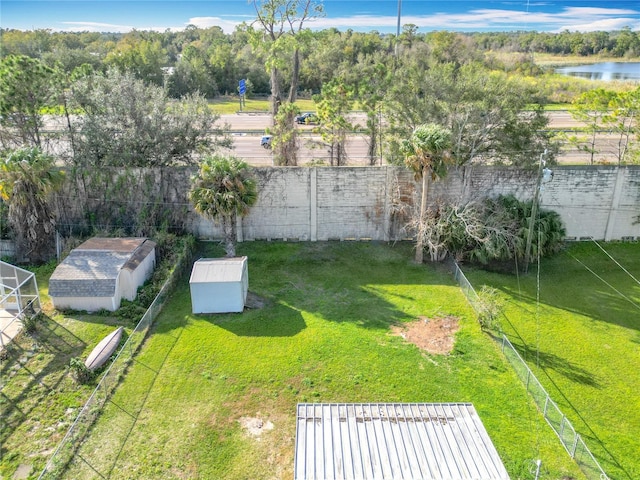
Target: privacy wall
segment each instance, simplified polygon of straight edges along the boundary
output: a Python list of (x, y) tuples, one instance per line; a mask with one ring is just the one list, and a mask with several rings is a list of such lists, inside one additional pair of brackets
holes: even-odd
[[(412, 173), (401, 167), (383, 166), (379, 167), (309, 167), (255, 168), (259, 190), (258, 202), (238, 225), (239, 240), (269, 239), (316, 241), (337, 239), (372, 240), (390, 240), (406, 238), (402, 228), (407, 217), (407, 204), (418, 204), (421, 184), (413, 179)], [(605, 166), (554, 167), (552, 180), (542, 184), (540, 196), (541, 208), (557, 211), (565, 223), (568, 237), (574, 239), (623, 240), (640, 239), (640, 226), (637, 222), (640, 211), (640, 166), (621, 167)], [(513, 194), (521, 200), (533, 199), (536, 189), (537, 171), (500, 167), (482, 166), (452, 170), (444, 180), (429, 184), (429, 203), (440, 201), (464, 202), (502, 194)], [(221, 229), (190, 211), (193, 216), (192, 231), (201, 238), (221, 238)]]
[[(257, 203), (238, 225), (238, 240), (271, 239), (313, 241), (354, 239), (387, 241), (407, 238), (403, 228), (409, 217), (409, 209), (418, 204), (421, 186), (407, 169), (400, 166), (370, 167), (254, 167), (259, 193)], [(88, 171), (77, 173), (68, 172), (66, 190), (57, 197), (58, 231), (63, 238), (87, 236), (96, 231), (112, 232), (121, 230), (125, 235), (146, 236), (152, 227), (163, 226), (180, 231), (187, 230), (202, 238), (222, 238), (221, 228), (195, 212), (188, 201), (191, 178), (197, 171), (192, 168), (167, 168)], [(600, 240), (640, 240), (640, 166), (592, 166), (572, 167), (553, 167), (553, 179), (542, 185), (540, 200), (542, 208), (558, 211), (565, 223), (568, 237), (578, 239), (591, 237)], [(450, 171), (445, 180), (429, 184), (429, 201), (466, 202), (500, 194), (513, 194), (521, 200), (532, 200), (536, 189), (537, 169), (529, 170), (501, 167), (472, 166)]]

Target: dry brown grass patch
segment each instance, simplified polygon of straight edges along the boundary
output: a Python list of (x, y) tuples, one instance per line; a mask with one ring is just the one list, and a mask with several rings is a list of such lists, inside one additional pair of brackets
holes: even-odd
[(403, 337), (406, 341), (415, 345), (419, 348), (433, 354), (448, 354), (452, 351), (455, 340), (455, 334), (459, 329), (459, 321), (457, 317), (453, 316), (431, 318), (422, 316), (415, 320), (415, 321), (391, 328), (393, 334)]

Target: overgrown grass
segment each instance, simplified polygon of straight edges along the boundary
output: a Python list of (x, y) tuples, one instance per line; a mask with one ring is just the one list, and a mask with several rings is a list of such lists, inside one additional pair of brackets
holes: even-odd
[(606, 62), (637, 62), (639, 58), (609, 57), (594, 55), (590, 56), (572, 55), (563, 55), (540, 53), (535, 53), (534, 56), (535, 63), (542, 66), (559, 66), (582, 65)]
[[(572, 243), (562, 255), (541, 262), (539, 291), (535, 266), (526, 277), (520, 278), (478, 271), (466, 272), (475, 289), (488, 285), (501, 290), (505, 296), (507, 321), (503, 322), (503, 328), (548, 391), (571, 421), (612, 479), (635, 479), (640, 478), (640, 362), (640, 321), (640, 244), (604, 243), (601, 249), (596, 243)], [(539, 305), (535, 300), (539, 293)]]
[[(239, 314), (192, 315), (188, 283), (186, 278), (165, 308), (132, 369), (78, 453), (96, 469), (109, 478), (164, 478), (255, 479), (292, 477), (296, 402), (473, 402), (513, 479), (529, 478), (534, 459), (543, 458), (543, 479), (583, 478), (540, 415), (492, 340), (482, 333), (467, 302), (447, 271), (412, 264), (412, 245), (400, 244), (393, 246), (370, 243), (289, 243), (247, 242), (239, 245), (238, 253), (249, 257), (250, 292), (260, 298), (265, 306)], [(451, 355), (430, 355), (390, 333), (390, 326), (422, 317), (457, 316), (462, 324)], [(238, 421), (243, 417), (257, 417), (274, 424), (274, 429), (257, 438), (245, 434)], [(96, 474), (82, 461), (73, 463), (66, 478), (93, 478)], [(201, 256), (222, 256), (220, 246), (207, 243)]]
[[(80, 314), (68, 317), (51, 313), (50, 305), (44, 305), (48, 312), (37, 325), (35, 331), (29, 335), (23, 334), (13, 340), (6, 350), (0, 364), (0, 478), (11, 478), (19, 466), (37, 476), (55, 447), (62, 439), (96, 385), (81, 385), (74, 381), (69, 372), (69, 361), (75, 357), (86, 357), (94, 346), (119, 323), (114, 316), (92, 316)], [(42, 300), (46, 298), (48, 277), (38, 276), (37, 280)]]
[[(116, 313), (104, 312), (92, 315), (81, 312), (58, 312), (54, 310), (48, 295), (48, 281), (56, 266), (53, 262), (34, 269), (44, 313), (35, 325), (35, 329), (27, 335), (24, 331), (6, 347), (0, 360), (0, 478), (10, 478), (19, 469), (22, 476), (28, 471), (36, 478), (57, 445), (62, 439), (95, 387), (97, 378), (85, 385), (76, 382), (69, 367), (72, 359), (86, 357), (100, 340), (117, 326), (123, 325), (128, 335), (146, 309), (140, 305), (145, 302), (149, 304), (168, 275), (167, 271), (174, 268), (180, 256), (192, 247), (193, 238), (158, 233), (155, 238), (158, 243), (157, 250), (160, 261), (153, 276), (140, 291), (136, 302), (126, 302), (125, 307)], [(130, 316), (133, 310), (140, 314), (136, 317)]]

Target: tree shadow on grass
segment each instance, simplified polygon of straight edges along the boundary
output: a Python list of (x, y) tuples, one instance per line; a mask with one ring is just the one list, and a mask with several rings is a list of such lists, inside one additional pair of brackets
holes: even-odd
[(501, 282), (501, 286), (497, 287), (516, 300), (534, 306), (538, 295), (542, 304), (585, 317), (629, 329), (640, 331), (640, 324), (637, 319), (640, 290), (631, 272), (638, 272), (637, 247), (627, 244), (617, 244), (606, 245), (613, 257), (619, 257), (623, 265), (617, 264), (595, 245), (580, 242), (576, 244), (570, 244), (565, 251), (555, 256), (543, 259), (540, 265), (539, 278), (537, 274), (537, 267), (533, 264), (527, 276), (518, 278), (517, 285), (514, 277), (504, 276), (490, 283)]
[[(552, 280), (547, 280), (540, 293), (540, 300), (542, 304), (588, 318), (629, 329), (640, 330), (640, 324), (637, 320), (638, 306), (629, 297), (625, 298), (610, 287), (599, 289), (591, 288), (586, 294), (571, 294), (559, 295), (558, 292), (566, 291), (562, 286)], [(530, 309), (520, 306), (521, 309), (531, 315), (535, 315), (535, 304), (537, 300), (535, 293), (518, 292), (505, 288), (499, 288), (518, 301), (531, 305)], [(580, 284), (580, 279), (575, 281)], [(551, 296), (548, 292), (552, 292)]]
[(552, 370), (570, 380), (574, 382), (589, 386), (594, 388), (601, 389), (602, 385), (594, 374), (570, 361), (555, 354), (541, 351), (529, 345), (511, 340), (513, 346), (525, 362), (536, 364), (541, 370), (545, 371)]
[[(604, 460), (614, 465), (619, 469), (624, 472), (627, 478), (631, 479), (631, 476), (625, 468), (618, 460), (615, 454), (608, 449), (607, 446), (592, 428), (588, 420), (583, 416), (549, 374), (549, 370), (552, 370), (575, 382), (599, 389), (604, 388), (593, 374), (565, 359), (554, 354), (542, 352), (524, 343), (516, 342), (510, 339), (511, 343), (523, 360), (537, 364), (547, 379), (554, 387), (556, 392), (561, 396), (563, 400), (578, 417), (586, 430), (587, 434), (581, 434), (588, 444), (594, 442), (598, 444), (608, 456), (608, 458), (601, 458), (600, 461)], [(501, 338), (493, 337), (497, 342), (501, 342)]]
[[(331, 322), (356, 324), (366, 329), (386, 329), (399, 322), (411, 320), (416, 316), (406, 312), (422, 308), (426, 310), (415, 315), (432, 314), (434, 309), (442, 307), (445, 314), (458, 314), (460, 308), (466, 308), (467, 304), (461, 295), (457, 301), (440, 301), (426, 293), (433, 287), (450, 287), (458, 291), (450, 273), (438, 271), (430, 265), (417, 265), (413, 263), (413, 246), (409, 244), (390, 245), (373, 242), (298, 242), (294, 243), (262, 242), (247, 242), (238, 246), (239, 254), (249, 256), (249, 288), (274, 304), (284, 304), (299, 312), (307, 312)], [(451, 307), (456, 311), (448, 312)]]

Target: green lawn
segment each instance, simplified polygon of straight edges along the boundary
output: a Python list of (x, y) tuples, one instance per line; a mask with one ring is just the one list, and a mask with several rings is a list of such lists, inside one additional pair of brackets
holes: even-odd
[(583, 438), (611, 479), (640, 479), (640, 360), (640, 274), (640, 244), (611, 243), (602, 245), (609, 256), (593, 242), (571, 244), (563, 254), (541, 263), (540, 274), (539, 306), (536, 306), (537, 268), (533, 267), (528, 275), (520, 278), (477, 271), (466, 273), (477, 290), (483, 283), (497, 288), (505, 294), (507, 320), (503, 325), (505, 332), (520, 349), (532, 369)]
[(52, 271), (51, 267), (38, 270), (37, 280), (43, 306), (51, 316), (38, 325), (37, 330), (32, 336), (22, 335), (13, 341), (0, 360), (0, 478), (10, 478), (18, 468), (31, 473), (35, 479), (44, 467), (47, 459), (64, 436), (96, 385), (78, 385), (69, 374), (68, 366), (72, 357), (86, 358), (96, 344), (118, 324), (118, 319), (111, 316), (76, 315), (67, 317), (51, 313), (51, 304), (47, 299), (48, 279)]
[[(209, 101), (210, 108), (217, 114), (234, 114), (240, 112), (240, 105), (238, 97), (220, 97)], [(255, 112), (268, 113), (270, 110), (270, 102), (268, 98), (247, 98), (245, 104), (242, 108), (242, 112)], [(301, 111), (315, 111), (316, 107), (314, 101), (310, 99), (299, 99), (295, 102)]]
[[(191, 315), (190, 296), (186, 277), (162, 312), (148, 341), (79, 453), (85, 461), (74, 461), (65, 479), (96, 478), (86, 462), (110, 479), (132, 478), (275, 479), (292, 477), (295, 429), (295, 405), (299, 402), (473, 402), (513, 479), (530, 477), (534, 459), (543, 459), (542, 479), (584, 478), (529, 399), (526, 392), (491, 339), (481, 332), (465, 299), (447, 271), (412, 264), (412, 245), (338, 242), (320, 243), (247, 242), (239, 245), (239, 254), (249, 256), (249, 288), (265, 305), (240, 314)], [(461, 325), (452, 354), (430, 355), (392, 334), (389, 327), (423, 316), (432, 317), (457, 316)], [(240, 425), (244, 417), (259, 418), (275, 427), (258, 437), (249, 436)], [(218, 244), (205, 244), (201, 256), (222, 256)]]

